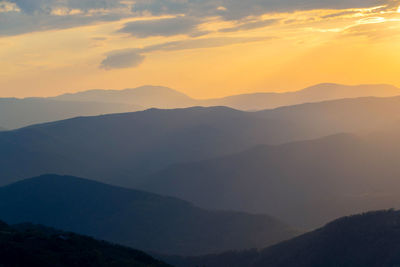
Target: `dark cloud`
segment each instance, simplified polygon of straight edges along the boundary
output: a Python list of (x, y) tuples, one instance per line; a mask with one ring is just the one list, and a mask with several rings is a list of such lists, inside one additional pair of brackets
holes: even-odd
[(144, 60), (145, 56), (138, 53), (136, 49), (129, 49), (125, 50), (120, 50), (114, 51), (108, 54), (106, 58), (102, 61), (100, 67), (107, 70), (113, 69), (128, 68), (136, 67), (140, 65)]
[[(94, 23), (99, 21), (118, 20), (128, 17), (138, 17), (144, 14), (184, 16), (173, 20), (158, 22), (146, 22), (128, 24), (121, 30), (139, 37), (143, 37), (156, 35), (169, 36), (177, 34), (184, 34), (195, 36), (206, 34), (197, 30), (197, 25), (209, 17), (219, 17), (225, 20), (231, 20), (236, 22), (240, 25), (249, 18), (272, 12), (289, 12), (297, 10), (307, 10), (325, 8), (337, 9), (370, 7), (380, 5), (387, 5), (381, 10), (388, 10), (395, 9), (400, 4), (400, 0), (249, 0), (245, 1), (241, 0), (139, 0), (131, 1), (109, 0), (7, 0), (17, 5), (21, 12), (0, 12), (0, 35), (13, 35), (35, 31), (67, 28)], [(78, 9), (81, 13), (67, 14), (61, 17), (53, 13), (58, 9), (69, 11)], [(262, 26), (262, 21), (257, 23), (238, 26), (237, 30), (245, 30), (254, 27)], [(234, 27), (225, 31), (235, 31)], [(93, 10), (102, 11), (93, 13)]]
[(270, 37), (238, 38), (237, 38), (220, 37), (218, 38), (210, 38), (192, 39), (180, 41), (167, 42), (159, 44), (147, 46), (146, 47), (112, 51), (107, 54), (105, 59), (101, 63), (99, 67), (107, 70), (119, 68), (130, 68), (139, 66), (145, 58), (145, 54), (160, 51), (174, 51), (194, 49), (218, 47), (234, 44), (240, 44), (254, 42), (265, 41), (273, 38)]
[(360, 8), (380, 5), (394, 1), (390, 0), (306, 0), (249, 0), (245, 1), (241, 0), (188, 0), (184, 1), (168, 0), (137, 0), (133, 10), (140, 12), (149, 12), (153, 14), (186, 14), (192, 16), (220, 16), (229, 20), (239, 20), (251, 16), (255, 16), (271, 12), (289, 12), (297, 10), (302, 10), (321, 9), (328, 8), (333, 9)]
[(170, 36), (182, 34), (191, 35), (195, 35), (197, 36), (201, 34), (197, 28), (201, 20), (193, 18), (185, 17), (175, 17), (177, 18), (172, 18), (152, 20), (138, 21), (126, 23), (123, 28), (119, 30), (119, 32), (128, 33), (136, 37), (143, 38), (151, 36)]

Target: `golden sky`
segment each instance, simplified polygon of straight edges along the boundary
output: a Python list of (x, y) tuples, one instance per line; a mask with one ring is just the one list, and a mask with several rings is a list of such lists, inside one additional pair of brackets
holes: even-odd
[(0, 97), (50, 96), (91, 89), (116, 89), (131, 88), (143, 85), (161, 85), (170, 87), (197, 98), (207, 98), (259, 91), (289, 91), (324, 82), (331, 82), (347, 84), (384, 83), (400, 86), (400, 1), (365, 0), (361, 1), (302, 1), (252, 0), (247, 2), (250, 7), (241, 6), (239, 0), (224, 1), (164, 0), (119, 1), (115, 0), (38, 0), (33, 6), (29, 0), (0, 1)]

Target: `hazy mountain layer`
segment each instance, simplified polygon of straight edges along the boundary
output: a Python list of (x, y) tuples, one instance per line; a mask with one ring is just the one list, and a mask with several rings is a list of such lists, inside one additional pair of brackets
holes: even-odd
[(0, 125), (8, 129), (13, 129), (39, 123), (54, 121), (81, 116), (89, 116), (113, 113), (127, 112), (140, 110), (143, 109), (135, 105), (125, 104), (86, 102), (58, 101), (39, 98), (15, 99), (0, 98)]
[(365, 85), (349, 86), (337, 84), (330, 84), (319, 84), (299, 91), (283, 93), (259, 93), (229, 96), (224, 98), (205, 100), (202, 105), (213, 106), (220, 105), (242, 110), (259, 110), (277, 108), (277, 107), (295, 105), (305, 103), (317, 102), (324, 101), (347, 98), (354, 98), (374, 96), (375, 97), (387, 97), (400, 95), (400, 89), (390, 85)]
[(55, 173), (82, 176), (124, 186), (137, 186), (150, 174), (161, 170), (172, 164), (183, 162), (197, 161), (238, 152), (260, 144), (278, 144), (297, 140), (310, 139), (343, 132), (371, 132), (392, 127), (400, 121), (400, 96), (391, 98), (367, 98), (339, 100), (294, 106), (259, 112), (243, 112), (223, 107), (205, 108), (195, 108), (172, 110), (149, 110), (140, 112), (91, 117), (79, 118), (33, 126), (17, 130), (0, 133), (0, 184), (6, 184), (20, 179), (47, 173)]
[(260, 251), (250, 250), (239, 252), (228, 252), (223, 254), (189, 258), (165, 257), (166, 260), (178, 267), (194, 267), (198, 266), (209, 267), (290, 267), (294, 266), (305, 267), (333, 267), (338, 266), (345, 267), (360, 266), (367, 267), (398, 266), (400, 262), (400, 211), (379, 211), (339, 219), (317, 230)]
[(78, 178), (53, 175), (46, 175), (22, 181), (5, 187), (0, 188), (0, 213), (3, 220), (13, 224), (29, 221), (83, 234), (129, 246), (146, 251), (151, 251), (170, 254), (191, 255), (219, 252), (232, 249), (259, 248), (293, 237), (297, 232), (287, 226), (281, 222), (267, 215), (256, 215), (226, 211), (208, 211), (193, 206), (189, 203), (178, 199), (160, 196), (144, 192), (116, 187)]
[(362, 211), (394, 207), (400, 207), (400, 198), (396, 190), (400, 185), (400, 146), (397, 141), (400, 136), (400, 132), (394, 131), (391, 135), (387, 134), (380, 136), (357, 137), (349, 135), (338, 135), (316, 140), (292, 143), (276, 146), (260, 146), (238, 154), (194, 163), (178, 164), (147, 178), (145, 184), (140, 188), (154, 192), (178, 197), (192, 202), (202, 207), (215, 207), (221, 209), (236, 209), (252, 212), (263, 212), (277, 216), (294, 225), (309, 228), (319, 226), (332, 219)]
[(349, 86), (334, 84), (320, 84), (300, 91), (284, 93), (259, 93), (231, 96), (223, 98), (200, 100), (191, 98), (184, 94), (169, 88), (157, 86), (144, 86), (132, 89), (118, 90), (93, 90), (61, 95), (56, 97), (46, 98), (0, 99), (0, 125), (9, 129), (14, 129), (29, 125), (81, 116), (97, 115), (142, 110), (150, 108), (185, 108), (195, 106), (225, 106), (241, 110), (260, 110), (311, 102), (315, 102), (345, 98), (353, 98), (369, 96), (386, 97), (400, 95), (400, 89), (389, 85), (369, 85)]
[(55, 97), (52, 99), (67, 101), (87, 101), (130, 104), (140, 106), (146, 108), (177, 108), (194, 106), (196, 105), (196, 101), (182, 93), (166, 87), (156, 86), (143, 86), (137, 88), (121, 90), (92, 90), (69, 94), (66, 94)]
[(63, 95), (53, 98), (61, 100), (106, 102), (132, 104), (148, 108), (181, 108), (193, 106), (225, 106), (241, 110), (259, 110), (268, 109), (311, 102), (316, 102), (346, 98), (355, 98), (372, 96), (379, 97), (387, 97), (400, 95), (400, 89), (394, 86), (381, 84), (371, 85), (363, 85), (351, 86), (326, 83), (328, 84), (320, 84), (297, 91), (293, 92), (277, 93), (262, 92), (258, 93), (235, 95), (222, 98), (200, 100), (191, 98), (184, 94), (169, 88), (156, 86), (144, 86), (132, 89), (118, 90), (93, 90)]
[(70, 233), (64, 232), (38, 225), (28, 224), (16, 225), (10, 226), (0, 221), (0, 266), (19, 266), (64, 267), (81, 266), (96, 267), (100, 266), (143, 267), (166, 267), (171, 266), (157, 260), (142, 252), (132, 249), (107, 243), (103, 241), (98, 241), (88, 237)]

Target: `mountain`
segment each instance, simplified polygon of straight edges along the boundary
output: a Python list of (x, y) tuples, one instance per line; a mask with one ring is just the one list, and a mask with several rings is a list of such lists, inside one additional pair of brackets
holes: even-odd
[(74, 177), (51, 175), (44, 175), (0, 188), (0, 212), (2, 219), (8, 223), (14, 224), (28, 221), (37, 224), (42, 224), (64, 230), (78, 233), (136, 248), (145, 251), (151, 251), (168, 254), (195, 255), (218, 252), (232, 249), (259, 248), (293, 237), (297, 232), (279, 221), (267, 215), (258, 215), (227, 211), (204, 210), (196, 207), (187, 202), (178, 199), (156, 195), (140, 191), (116, 187)]
[(395, 207), (400, 207), (400, 198), (396, 190), (400, 185), (400, 165), (400, 146), (397, 141), (400, 136), (400, 131), (393, 131), (392, 133), (362, 136), (341, 134), (314, 140), (297, 142), (274, 146), (262, 145), (237, 154), (191, 163), (175, 164), (164, 170), (147, 177), (139, 188), (156, 193), (178, 197), (205, 208), (232, 209), (250, 212), (271, 214), (293, 225), (307, 229), (318, 227), (331, 220), (342, 216), (365, 211)]
[(166, 87), (156, 86), (144, 86), (136, 88), (121, 90), (92, 90), (75, 93), (66, 94), (55, 97), (53, 99), (65, 101), (88, 101), (114, 103), (119, 103), (130, 104), (147, 108), (177, 108), (194, 106), (196, 105), (196, 101), (182, 93)]
[(0, 126), (0, 131), (6, 131), (8, 129), (1, 127)]
[(230, 96), (225, 98), (201, 100), (192, 98), (182, 93), (166, 87), (156, 86), (144, 86), (132, 89), (118, 90), (92, 90), (75, 93), (71, 93), (49, 98), (0, 99), (0, 113), (5, 115), (0, 118), (0, 125), (9, 129), (14, 129), (34, 124), (65, 119), (74, 117), (126, 112), (142, 110), (150, 108), (160, 108), (164, 109), (185, 108), (196, 106), (225, 106), (241, 110), (261, 110), (305, 103), (347, 98), (355, 98), (367, 96), (386, 97), (400, 95), (400, 89), (389, 85), (369, 85), (349, 86), (334, 84), (320, 84), (300, 91), (285, 93), (260, 93)]
[(153, 109), (132, 113), (77, 118), (32, 126), (13, 131), (0, 132), (0, 184), (4, 185), (21, 179), (48, 173), (66, 174), (85, 177), (113, 184), (130, 187), (134, 187), (142, 183), (146, 176), (161, 170), (172, 164), (203, 160), (239, 152), (260, 144), (278, 144), (307, 139), (313, 139), (344, 132), (352, 133), (367, 132), (390, 128), (400, 122), (400, 97), (390, 98), (366, 98), (338, 100), (300, 105), (258, 112), (245, 112), (223, 107), (177, 109), (173, 110), (159, 110)]
[(279, 107), (295, 105), (305, 103), (318, 102), (338, 99), (368, 97), (388, 97), (400, 95), (400, 88), (389, 85), (378, 84), (374, 85), (364, 85), (350, 86), (337, 84), (325, 83), (309, 87), (299, 91), (283, 93), (256, 93), (230, 96), (222, 98), (205, 100), (198, 105), (215, 106), (220, 105), (242, 110), (258, 110), (271, 109)]
[(242, 112), (223, 107), (207, 108), (195, 108), (172, 110), (157, 110), (153, 109), (140, 112), (92, 117), (83, 117), (27, 127), (22, 129), (0, 133), (0, 165), (5, 167), (0, 168), (0, 184), (6, 184), (24, 178), (40, 175), (44, 173), (55, 173), (81, 176), (119, 185), (134, 186), (145, 175), (164, 168), (173, 163), (196, 160), (237, 152), (260, 143), (280, 141), (284, 141), (288, 138), (295, 138), (295, 132), (281, 133), (281, 129), (288, 129), (284, 122), (269, 120), (251, 113)]
[(83, 102), (59, 101), (37, 98), (18, 99), (10, 98), (0, 98), (0, 125), (8, 129), (14, 129), (34, 124), (59, 120), (81, 116), (98, 115), (112, 113), (118, 113), (141, 110), (143, 108), (128, 104), (103, 103), (89, 102)]
[(271, 92), (235, 95), (222, 98), (208, 99), (201, 100), (192, 98), (182, 93), (166, 87), (156, 86), (144, 86), (132, 89), (118, 90), (92, 90), (58, 96), (52, 99), (67, 101), (86, 101), (120, 103), (131, 104), (148, 108), (182, 108), (194, 106), (224, 106), (242, 110), (261, 110), (312, 102), (319, 102), (323, 101), (347, 98), (372, 97), (388, 97), (400, 95), (400, 89), (394, 86), (381, 84), (371, 85), (361, 85), (351, 86), (336, 84), (325, 83), (306, 88), (295, 92), (277, 93), (269, 93)]
[(209, 267), (290, 267), (294, 266), (303, 267), (315, 267), (319, 266), (330, 267), (339, 266), (343, 267), (360, 266), (367, 267), (400, 266), (400, 211), (389, 210), (374, 212), (342, 218), (330, 223), (324, 227), (293, 239), (259, 251), (253, 250), (238, 252), (228, 252), (223, 254), (189, 258), (164, 257), (171, 263), (178, 267), (194, 267), (198, 266)]
[(96, 240), (89, 237), (79, 235), (65, 232), (38, 225), (28, 224), (10, 226), (0, 221), (0, 266), (33, 266), (50, 267), (93, 266), (150, 267), (168, 267), (169, 265), (157, 260), (142, 252), (132, 249)]

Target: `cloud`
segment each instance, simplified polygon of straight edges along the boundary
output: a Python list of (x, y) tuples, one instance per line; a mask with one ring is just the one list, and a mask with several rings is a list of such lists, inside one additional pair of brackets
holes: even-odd
[(188, 35), (193, 35), (198, 36), (201, 34), (198, 30), (197, 27), (201, 20), (190, 17), (177, 17), (175, 18), (170, 18), (153, 20), (137, 21), (126, 23), (123, 28), (119, 30), (119, 32), (128, 33), (133, 36), (140, 38), (143, 38), (151, 36), (170, 36), (183, 34)]
[(379, 0), (249, 0), (245, 1), (241, 0), (188, 0), (184, 1), (170, 0), (137, 0), (134, 6), (134, 10), (138, 12), (149, 12), (153, 14), (184, 14), (192, 16), (219, 16), (229, 20), (239, 20), (251, 16), (256, 16), (273, 12), (290, 12), (298, 10), (328, 9), (362, 8), (382, 5), (393, 2), (390, 0), (385, 1)]
[(145, 57), (145, 56), (138, 53), (136, 49), (127, 49), (125, 50), (117, 50), (110, 53), (107, 56), (101, 63), (100, 68), (102, 68), (107, 70), (116, 69), (137, 67), (144, 61)]
[[(123, 0), (9, 0), (5, 1), (0, 0), (0, 3), (8, 3), (6, 10), (10, 10), (10, 4), (13, 4), (13, 12), (0, 12), (0, 35), (13, 35), (31, 32), (75, 27), (101, 21), (113, 21), (125, 18), (137, 18), (146, 15), (164, 15), (183, 16), (179, 19), (164, 21), (165, 25), (156, 22), (127, 24), (122, 30), (140, 37), (159, 35), (164, 36), (169, 36), (177, 34), (184, 34), (198, 36), (205, 33), (196, 31), (198, 23), (206, 21), (211, 17), (218, 17), (224, 20), (231, 20), (239, 23), (247, 18), (274, 12), (290, 12), (298, 10), (327, 9), (334, 9), (361, 8), (386, 5), (382, 10), (394, 9), (400, 4), (399, 0), (250, 0), (246, 1), (240, 0)], [(258, 25), (256, 24), (239, 27), (236, 30), (245, 30)], [(234, 27), (229, 30), (234, 31)]]
[(388, 40), (392, 39), (400, 34), (400, 21), (381, 21), (383, 22), (370, 23), (366, 23), (353, 26), (348, 28), (342, 32), (342, 36), (347, 37), (364, 37), (372, 41), (377, 41)]
[(235, 44), (240, 44), (254, 42), (264, 41), (272, 39), (272, 37), (235, 38), (233, 37), (217, 37), (215, 38), (209, 38), (191, 39), (179, 41), (167, 42), (148, 46), (141, 48), (136, 48), (112, 51), (106, 54), (106, 58), (100, 63), (100, 68), (108, 70), (115, 69), (138, 67), (145, 59), (145, 54), (160, 51), (176, 51), (194, 49), (200, 49), (218, 47)]
[(268, 20), (263, 20), (250, 22), (244, 23), (241, 24), (233, 27), (225, 28), (218, 31), (222, 32), (230, 32), (243, 31), (250, 30), (254, 29), (261, 28), (271, 25), (279, 21), (280, 20), (275, 19), (272, 19)]

